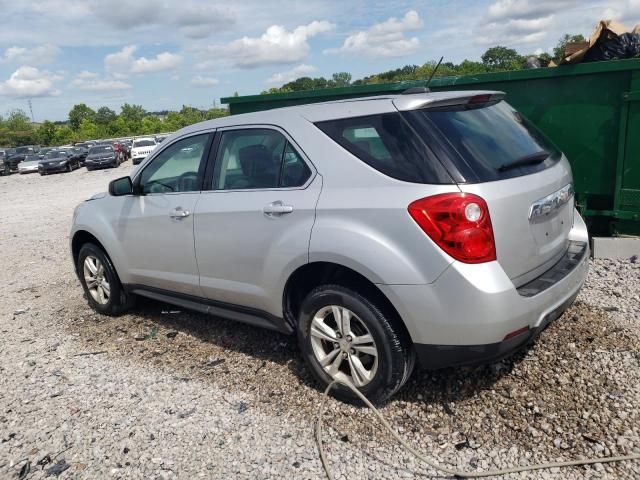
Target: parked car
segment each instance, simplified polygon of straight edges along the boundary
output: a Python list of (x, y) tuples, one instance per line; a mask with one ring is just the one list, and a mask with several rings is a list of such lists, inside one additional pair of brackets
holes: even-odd
[(88, 149), (82, 146), (74, 146), (74, 147), (70, 149), (72, 154), (73, 158), (78, 160), (80, 166), (84, 166), (85, 160), (88, 155)]
[(33, 173), (38, 172), (38, 166), (41, 160), (38, 154), (28, 154), (22, 162), (18, 166), (18, 170), (20, 174)]
[[(138, 295), (298, 336), (301, 352), (315, 378), (324, 385), (334, 379), (350, 382), (377, 403), (394, 394), (410, 376), (416, 357), (425, 368), (493, 362), (532, 341), (572, 303), (586, 278), (589, 252), (587, 228), (574, 206), (571, 167), (561, 151), (497, 92), (452, 91), (354, 99), (285, 108), (218, 119), (186, 127), (167, 139), (129, 176), (111, 181), (108, 194), (100, 194), (76, 207), (70, 238), (74, 265), (91, 308), (108, 316), (124, 313)], [(335, 395), (353, 400), (350, 390), (340, 387)]]
[(155, 142), (158, 144), (162, 143), (168, 136), (169, 135), (156, 135), (155, 138)]
[(38, 165), (38, 172), (42, 175), (47, 175), (51, 173), (66, 172), (70, 172), (80, 167), (80, 164), (77, 158), (74, 158), (70, 149), (59, 149), (55, 150), (51, 150), (45, 154), (45, 156)]
[(140, 138), (133, 140), (131, 151), (132, 164), (137, 165), (156, 148), (156, 143), (154, 138)]
[(6, 159), (15, 153), (15, 149), (0, 149), (0, 175), (10, 175), (10, 163)]
[(43, 159), (46, 154), (47, 153), (55, 148), (51, 147), (43, 147), (45, 148), (41, 148), (37, 153), (38, 157), (41, 159)]
[(120, 165), (119, 157), (112, 145), (103, 145), (105, 144), (95, 146), (90, 149), (86, 158), (84, 164), (88, 171), (100, 168), (105, 168), (110, 167), (115, 168)]
[(30, 146), (25, 146), (17, 147), (12, 155), (8, 156), (4, 163), (9, 162), (9, 167), (11, 172), (18, 172), (18, 164), (24, 160), (27, 155), (36, 153), (36, 155), (41, 148), (37, 145), (32, 145)]
[(127, 155), (127, 150), (123, 143), (119, 142), (113, 142), (112, 146), (118, 157), (120, 163), (121, 163), (127, 160), (128, 156)]

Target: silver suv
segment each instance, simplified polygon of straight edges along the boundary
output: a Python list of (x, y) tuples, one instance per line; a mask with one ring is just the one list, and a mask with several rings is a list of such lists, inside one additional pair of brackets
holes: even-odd
[[(551, 141), (505, 101), (501, 92), (465, 91), (383, 96), (298, 106), (213, 120), (188, 127), (167, 138), (130, 176), (111, 181), (109, 192), (97, 195), (76, 208), (70, 237), (74, 265), (90, 305), (101, 314), (117, 315), (125, 311), (139, 295), (298, 336), (302, 354), (316, 378), (325, 385), (333, 378), (350, 381), (372, 400), (379, 402), (394, 394), (410, 376), (416, 357), (423, 366), (433, 368), (494, 361), (531, 341), (572, 303), (587, 275), (588, 233), (575, 208), (570, 163)], [(353, 398), (346, 389), (336, 392), (341, 398)]]

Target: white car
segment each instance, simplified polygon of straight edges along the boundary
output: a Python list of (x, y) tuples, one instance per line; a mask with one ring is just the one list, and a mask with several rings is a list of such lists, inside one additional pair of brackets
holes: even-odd
[(154, 138), (149, 137), (147, 138), (140, 138), (133, 140), (131, 151), (132, 164), (136, 165), (142, 162), (142, 160), (154, 150), (157, 144)]
[(28, 154), (30, 155), (26, 155), (25, 160), (18, 164), (18, 170), (20, 174), (33, 173), (37, 173), (39, 164), (42, 159), (38, 155), (32, 154)]

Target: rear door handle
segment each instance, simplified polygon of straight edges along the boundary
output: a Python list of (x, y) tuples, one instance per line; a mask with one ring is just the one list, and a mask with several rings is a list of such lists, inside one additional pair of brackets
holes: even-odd
[(177, 219), (183, 219), (189, 216), (190, 216), (191, 213), (187, 210), (182, 209), (182, 207), (177, 207), (169, 214), (170, 218)]
[(293, 212), (293, 206), (289, 205), (285, 205), (282, 201), (275, 201), (265, 206), (263, 209), (264, 214), (270, 216), (278, 216), (289, 213)]

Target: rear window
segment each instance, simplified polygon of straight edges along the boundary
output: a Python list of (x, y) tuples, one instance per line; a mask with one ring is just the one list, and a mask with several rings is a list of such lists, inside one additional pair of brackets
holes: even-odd
[(399, 113), (388, 113), (376, 115), (319, 122), (315, 125), (333, 140), (362, 161), (382, 173), (396, 179), (409, 182), (431, 184), (449, 184), (453, 182), (442, 165), (427, 149), (420, 137), (416, 135)]
[[(444, 164), (455, 169), (463, 181), (472, 183), (499, 180), (534, 173), (549, 167), (560, 159), (561, 153), (555, 145), (527, 119), (504, 101), (496, 103), (484, 104), (470, 108), (465, 105), (417, 110), (402, 113), (409, 123), (427, 143), (437, 142), (447, 159), (442, 158)], [(549, 154), (544, 161), (514, 166), (515, 162), (525, 163), (528, 158), (545, 158), (545, 154)]]

